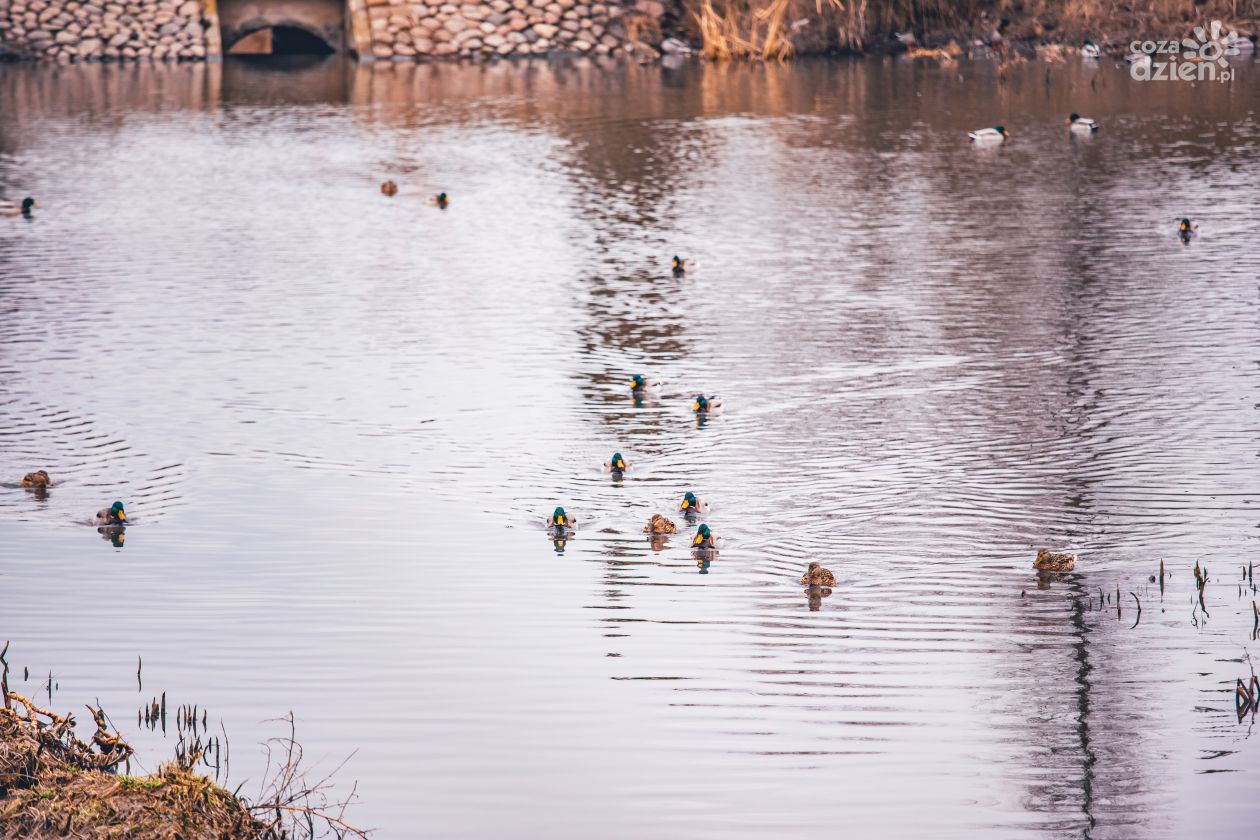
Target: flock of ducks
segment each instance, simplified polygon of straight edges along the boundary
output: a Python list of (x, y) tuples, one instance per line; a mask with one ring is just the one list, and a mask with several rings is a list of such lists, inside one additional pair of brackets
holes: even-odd
[[(706, 572), (724, 542), (703, 519), (710, 511), (710, 505), (692, 491), (686, 491), (677, 505), (677, 511), (686, 526), (695, 525), (695, 531), (690, 540), (690, 546), (702, 574)], [(577, 521), (563, 506), (556, 506), (546, 521), (546, 531), (560, 552), (565, 542), (576, 533)], [(679, 525), (663, 514), (654, 512), (642, 530), (656, 549), (663, 548), (667, 537), (679, 533)], [(692, 401), (692, 411), (699, 418), (703, 419), (720, 413), (723, 407), (723, 399), (716, 395), (696, 394)], [(800, 583), (815, 589), (834, 585), (836, 576), (816, 563), (811, 563)], [(665, 382), (635, 373), (630, 380), (630, 389), (637, 402), (650, 393), (658, 393)], [(603, 470), (616, 481), (621, 481), (633, 465), (618, 451), (603, 463)], [(811, 609), (816, 609), (823, 596), (831, 593), (829, 589), (811, 595)], [(675, 273), (685, 270), (683, 261), (675, 255), (671, 264)]]

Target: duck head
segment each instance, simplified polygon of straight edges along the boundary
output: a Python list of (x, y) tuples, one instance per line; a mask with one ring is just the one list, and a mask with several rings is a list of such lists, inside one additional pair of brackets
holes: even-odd
[(1011, 136), (1004, 126), (998, 125), (994, 127), (996, 131), (1005, 138), (1009, 138)]
[(563, 507), (557, 506), (554, 511), (552, 518), (554, 524), (562, 526), (568, 524), (568, 517)]
[(684, 510), (694, 510), (699, 508), (699, 501), (693, 492), (688, 491), (685, 494), (680, 506)]
[(698, 412), (705, 412), (709, 410), (709, 400), (703, 395), (697, 395), (694, 401), (693, 407), (693, 411)]
[(1190, 220), (1187, 218), (1182, 218), (1179, 225), (1179, 232), (1184, 235), (1190, 233), (1192, 228)]
[(121, 523), (125, 523), (126, 519), (126, 516), (123, 503), (121, 501), (117, 501), (110, 507), (110, 514), (115, 520)]
[(1066, 122), (1070, 125), (1074, 123), (1080, 119), (1080, 115), (1075, 112), (1071, 113)]
[(679, 256), (675, 255), (672, 259), (672, 269), (675, 271), (679, 271), (683, 269), (683, 262)]
[(631, 386), (633, 390), (640, 390), (645, 388), (647, 384), (647, 381), (645, 376), (641, 374), (632, 375)]
[(609, 462), (610, 468), (615, 471), (621, 471), (626, 469), (626, 465), (621, 453), (615, 452), (612, 456)]
[(712, 536), (709, 526), (705, 524), (701, 524), (698, 528), (695, 536), (693, 539), (693, 546), (699, 546)]
[(21, 203), (21, 212), (24, 214), (29, 215), (33, 209), (38, 208), (37, 202), (31, 197), (26, 197)]
[(444, 192), (440, 192), (436, 197), (437, 203), (441, 206), (445, 206), (449, 201), (447, 194)]

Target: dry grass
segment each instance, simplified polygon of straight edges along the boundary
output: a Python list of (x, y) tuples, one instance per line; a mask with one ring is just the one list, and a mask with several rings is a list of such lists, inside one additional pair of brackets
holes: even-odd
[[(302, 762), (302, 751), (295, 738), (292, 715), (287, 716), (288, 734), (268, 743), (269, 769), (255, 803), (237, 796), (195, 770), (218, 746), (218, 739), (202, 740), (195, 723), (182, 729), (176, 759), (143, 778), (117, 772), (129, 771), (133, 750), (111, 727), (103, 710), (87, 707), (97, 727), (90, 745), (76, 737), (74, 716), (42, 708), (24, 696), (8, 690), (7, 642), (0, 655), (0, 839), (74, 837), (84, 840), (121, 840), (125, 838), (180, 838), (184, 840), (234, 840), (239, 837), (266, 840), (295, 840), (325, 836), (366, 838), (366, 833), (344, 822), (344, 812), (355, 792), (338, 801), (330, 795), (332, 772), (312, 782)], [(187, 718), (196, 721), (195, 708)]]
[(808, 50), (831, 49), (859, 52), (896, 46), (889, 36), (895, 31), (916, 33), (922, 46), (942, 45), (955, 38), (966, 44), (973, 38), (986, 36), (1004, 18), (1010, 22), (1005, 34), (1016, 41), (1078, 43), (1084, 37), (1120, 45), (1139, 35), (1183, 36), (1195, 25), (1216, 19), (1245, 33), (1260, 29), (1260, 0), (1116, 0), (683, 0), (683, 8), (702, 45), (702, 55), (713, 60), (753, 59), (782, 60), (800, 51), (803, 40)]

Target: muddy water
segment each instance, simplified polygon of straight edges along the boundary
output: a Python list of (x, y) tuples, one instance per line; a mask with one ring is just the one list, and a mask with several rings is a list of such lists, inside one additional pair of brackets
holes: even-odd
[[(1230, 84), (1135, 83), (1118, 67), (1026, 65), (1003, 83), (986, 63), (942, 69), (875, 60), (776, 67), (632, 67), (586, 64), (355, 68), (332, 61), (283, 67), (230, 62), (218, 68), (0, 67), (0, 195), (40, 199), (37, 218), (0, 225), (0, 448), (3, 626), (22, 689), (71, 709), (100, 698), (152, 769), (172, 745), (130, 720), (153, 694), (205, 706), (230, 736), (233, 784), (257, 785), (274, 719), (292, 708), (309, 757), (328, 767), (357, 750), (339, 778), (363, 797), (352, 817), (388, 837), (1159, 837), (1222, 836), (1254, 824), (1260, 763), (1251, 720), (1236, 717), (1232, 687), (1260, 654), (1241, 566), (1257, 558), (1260, 373), (1260, 133), (1252, 67)], [(639, 529), (691, 489), (707, 499), (725, 549), (706, 566), (677, 538), (655, 551)], [(1080, 550), (1077, 573), (1039, 588), (1030, 560), (1043, 543)], [(117, 497), (135, 521), (118, 549), (84, 523)], [(553, 546), (540, 524), (557, 503), (580, 519), (576, 538)], [(813, 559), (837, 573), (831, 595), (812, 599), (795, 581)], [(965, 131), (1001, 122), (1015, 134), (1005, 149), (971, 149)], [(45, 499), (11, 486), (39, 466), (60, 481)], [(667, 380), (659, 396), (636, 402), (625, 385), (636, 371)], [(1073, 141), (1062, 123), (1071, 110), (1100, 120), (1098, 137)], [(694, 393), (722, 394), (725, 413), (699, 423), (689, 411)], [(1184, 248), (1171, 233), (1183, 214), (1200, 221), (1200, 236)], [(618, 484), (599, 469), (615, 449), (634, 465)], [(1196, 561), (1210, 570), (1203, 610), (1193, 598)], [(675, 252), (695, 262), (682, 280), (667, 270)], [(453, 197), (444, 213), (425, 200), (440, 189)], [(393, 200), (376, 190), (387, 176), (402, 186)]]

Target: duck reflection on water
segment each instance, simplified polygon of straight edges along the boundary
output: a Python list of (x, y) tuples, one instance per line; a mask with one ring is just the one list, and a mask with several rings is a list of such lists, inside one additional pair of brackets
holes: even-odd
[(110, 543), (114, 548), (123, 548), (125, 543), (126, 531), (125, 526), (120, 525), (98, 526), (97, 531), (103, 540)]
[(828, 587), (816, 586), (808, 586), (803, 590), (807, 596), (807, 599), (809, 611), (814, 612), (820, 611), (823, 599), (832, 595), (832, 589)]

